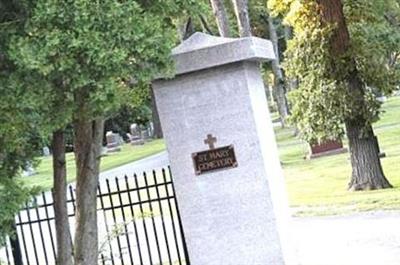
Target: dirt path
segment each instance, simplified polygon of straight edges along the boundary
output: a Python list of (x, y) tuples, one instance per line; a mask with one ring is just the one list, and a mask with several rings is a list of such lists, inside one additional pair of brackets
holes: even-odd
[(301, 265), (400, 265), (400, 211), (385, 212), (385, 211), (374, 212), (364, 213), (347, 216), (294, 218), (293, 221), (293, 233), (299, 261)]

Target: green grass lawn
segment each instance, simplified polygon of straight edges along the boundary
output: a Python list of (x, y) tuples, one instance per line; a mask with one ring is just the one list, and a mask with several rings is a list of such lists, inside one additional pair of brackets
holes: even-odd
[[(129, 144), (123, 145), (121, 152), (111, 153), (101, 159), (101, 171), (107, 170), (138, 160), (165, 150), (165, 145), (163, 140), (154, 140), (143, 145), (134, 146)], [(24, 177), (22, 181), (31, 186), (40, 186), (44, 190), (49, 190), (52, 186), (52, 157), (44, 157), (40, 159), (40, 164), (36, 170), (37, 174), (30, 177)], [(67, 162), (67, 177), (69, 183), (75, 180), (76, 166), (75, 168), (74, 153), (68, 153), (66, 158)]]
[[(294, 130), (289, 128), (284, 129), (276, 128), (276, 132), (281, 161), (282, 161), (289, 195), (289, 203), (297, 216), (344, 214), (359, 211), (400, 209), (400, 97), (392, 97), (383, 106), (384, 112), (381, 116), (381, 120), (374, 125), (375, 131), (378, 136), (381, 148), (387, 155), (382, 161), (386, 176), (394, 187), (393, 189), (362, 192), (351, 192), (347, 190), (351, 169), (348, 153), (309, 160), (305, 160), (304, 157), (308, 151), (307, 144), (294, 137)], [(166, 149), (163, 140), (156, 140), (141, 146), (124, 145), (121, 152), (110, 154), (102, 159), (101, 166), (102, 171), (114, 168), (140, 159), (159, 152)], [(50, 157), (42, 158), (35, 176), (23, 178), (24, 182), (32, 186), (40, 186), (44, 189), (49, 189), (52, 185), (52, 162)], [(73, 153), (68, 153), (67, 158), (68, 182), (75, 181), (75, 166)]]
[(385, 175), (395, 188), (375, 191), (351, 192), (347, 191), (347, 185), (349, 181), (351, 170), (348, 153), (309, 160), (303, 159), (308, 149), (307, 145), (293, 136), (293, 129), (283, 129), (277, 128), (276, 131), (281, 160), (283, 164), (289, 196), (289, 201), (295, 215), (322, 215), (343, 214), (360, 211), (400, 209), (400, 97), (391, 97), (383, 106), (384, 111), (379, 122), (374, 125), (375, 131), (378, 137), (381, 149), (388, 156), (382, 159)]

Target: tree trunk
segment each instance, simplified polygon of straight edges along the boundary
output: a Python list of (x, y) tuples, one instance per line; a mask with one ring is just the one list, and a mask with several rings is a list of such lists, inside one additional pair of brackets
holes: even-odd
[(220, 36), (223, 37), (229, 37), (230, 35), (229, 21), (227, 15), (223, 2), (223, 0), (210, 0), (213, 12), (216, 19), (217, 24)]
[(12, 252), (12, 254), (14, 261), (14, 265), (23, 265), (22, 255), (18, 233), (15, 221), (13, 221), (12, 226), (13, 231), (15, 231), (15, 235), (9, 238)]
[(205, 19), (203, 15), (199, 15), (199, 16), (201, 23), (203, 31), (206, 31), (208, 34), (213, 35), (214, 35), (211, 29), (208, 24), (206, 19)]
[(192, 19), (190, 16), (186, 21), (186, 22), (178, 24), (177, 29), (180, 40), (182, 42), (187, 39), (193, 34), (195, 33), (195, 30)]
[(281, 122), (282, 128), (285, 128), (288, 115), (289, 115), (288, 111), (286, 98), (284, 84), (282, 80), (276, 80), (275, 83), (275, 95), (276, 99), (277, 107), (279, 114)]
[(352, 168), (352, 176), (348, 188), (353, 191), (362, 190), (370, 190), (388, 188), (392, 187), (392, 186), (385, 177), (382, 168), (380, 161), (378, 144), (371, 125), (366, 128), (364, 127), (363, 120), (358, 120), (346, 121), (346, 129), (349, 142)]
[[(74, 242), (75, 248), (75, 265), (97, 265), (98, 259), (98, 240), (97, 217), (97, 190), (101, 153), (104, 124), (104, 120), (100, 118), (95, 120), (90, 120), (82, 114), (74, 119), (74, 132), (75, 156), (77, 171), (76, 194), (76, 217), (75, 238)], [(83, 109), (81, 113), (85, 113)]]
[(268, 16), (268, 25), (270, 36), (271, 42), (272, 42), (276, 59), (272, 61), (272, 69), (275, 77), (274, 80), (275, 92), (278, 110), (281, 120), (282, 127), (285, 127), (287, 118), (289, 114), (288, 105), (286, 97), (285, 81), (284, 79), (282, 70), (280, 66), (279, 51), (279, 47), (278, 38), (275, 25), (271, 16)]
[(55, 218), (55, 222), (57, 246), (57, 252), (56, 265), (72, 265), (73, 252), (72, 247), (72, 240), (71, 238), (67, 204), (67, 191), (65, 147), (64, 132), (63, 130), (58, 130), (53, 133), (52, 141), (53, 161), (53, 194)]
[(266, 83), (265, 86), (265, 90), (267, 97), (267, 99), (270, 105), (273, 106), (275, 105), (274, 97), (273, 92), (273, 86), (269, 85), (271, 84)]
[(153, 137), (157, 139), (159, 139), (163, 138), (163, 134), (160, 121), (155, 97), (153, 87), (151, 86), (150, 85), (151, 99), (152, 105), (151, 103), (152, 111), (152, 118), (154, 130), (153, 133)]
[(371, 124), (360, 114), (366, 103), (364, 98), (365, 94), (364, 88), (365, 86), (358, 73), (355, 60), (347, 55), (350, 45), (350, 37), (343, 12), (343, 6), (341, 0), (318, 0), (321, 9), (321, 16), (325, 24), (335, 24), (336, 26), (330, 40), (330, 52), (333, 58), (345, 58), (350, 63), (344, 80), (347, 85), (348, 92), (351, 98), (355, 100), (349, 112), (353, 114), (345, 119), (346, 130), (349, 141), (349, 145), (351, 158), (352, 172), (351, 180), (349, 186), (349, 190), (366, 190), (386, 188), (392, 187), (384, 175), (381, 164), (377, 139), (374, 134)]
[(183, 33), (183, 40), (185, 40), (189, 38), (189, 37), (195, 33), (195, 30), (192, 18), (190, 17), (189, 17), (186, 23), (184, 35)]
[[(298, 88), (298, 82), (297, 78), (289, 78), (291, 79), (287, 80), (287, 84), (286, 89), (287, 87), (286, 93), (287, 93), (294, 90)], [(288, 26), (284, 26), (284, 34), (286, 43), (288, 43), (293, 37), (292, 29)]]
[(238, 25), (240, 38), (241, 37), (249, 37), (252, 35), (251, 32), (250, 21), (248, 11), (248, 0), (232, 0)]

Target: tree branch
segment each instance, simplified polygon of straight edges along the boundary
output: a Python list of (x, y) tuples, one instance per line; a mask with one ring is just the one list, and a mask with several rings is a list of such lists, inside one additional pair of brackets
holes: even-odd
[(201, 15), (199, 15), (202, 25), (205, 29), (210, 35), (214, 35), (212, 31), (209, 27), (207, 22), (203, 16)]

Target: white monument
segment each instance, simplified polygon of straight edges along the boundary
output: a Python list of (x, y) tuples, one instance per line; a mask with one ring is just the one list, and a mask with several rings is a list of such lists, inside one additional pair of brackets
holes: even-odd
[(121, 151), (120, 141), (119, 137), (120, 137), (119, 135), (114, 133), (111, 131), (107, 131), (106, 135), (107, 147), (107, 152), (111, 153), (112, 152), (117, 152)]
[(191, 265), (269, 265), (290, 264), (287, 243), (287, 198), (271, 120), (269, 115), (263, 82), (260, 72), (260, 61), (272, 60), (274, 56), (272, 45), (269, 41), (254, 37), (237, 39), (215, 37), (201, 33), (197, 33), (173, 50), (173, 58), (176, 64), (176, 76), (172, 79), (159, 78), (153, 82), (153, 86), (170, 162)]

